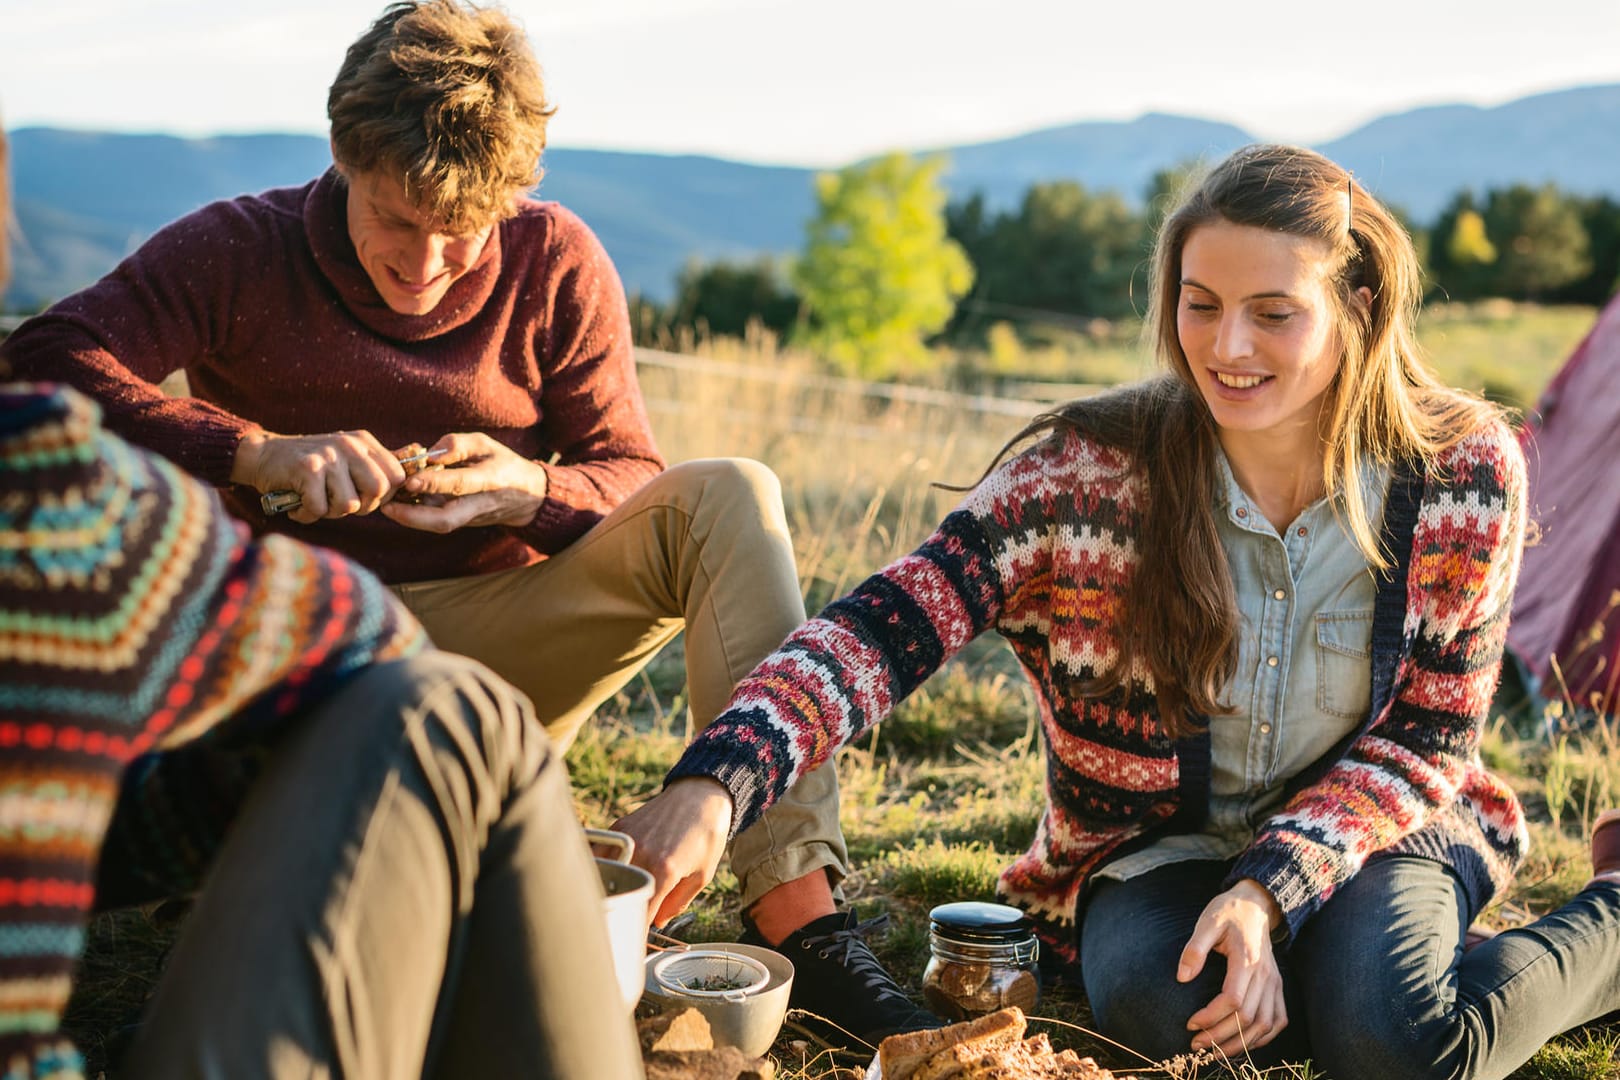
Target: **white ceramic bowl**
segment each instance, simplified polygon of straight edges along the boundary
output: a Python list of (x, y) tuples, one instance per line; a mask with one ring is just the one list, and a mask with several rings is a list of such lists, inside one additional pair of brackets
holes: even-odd
[(696, 1008), (708, 1020), (716, 1046), (732, 1046), (751, 1056), (763, 1056), (775, 1041), (786, 1013), (794, 973), (792, 964), (786, 957), (770, 949), (739, 943), (701, 943), (688, 946), (691, 951), (714, 951), (734, 954), (763, 964), (770, 977), (762, 988), (745, 992), (740, 996), (675, 992), (659, 982), (654, 973), (654, 965), (671, 953), (654, 953), (647, 958), (643, 1005), (652, 1004), (660, 1011), (676, 1011), (688, 1007)]

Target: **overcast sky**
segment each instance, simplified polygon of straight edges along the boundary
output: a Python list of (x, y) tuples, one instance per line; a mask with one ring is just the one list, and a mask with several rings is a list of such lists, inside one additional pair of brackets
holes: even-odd
[[(1260, 138), (1322, 142), (1382, 113), (1430, 103), (1498, 104), (1529, 93), (1620, 80), (1620, 0), (1444, 3), (1425, 0), (1160, 2), (991, 0), (513, 0), (506, 5), (531, 33), (559, 110), (553, 129), (553, 145), (711, 154), (750, 161), (831, 166), (890, 148), (915, 149), (977, 141), (1078, 120), (1129, 119), (1152, 109), (1233, 122)], [(33, 125), (186, 134), (324, 130), (324, 93), (346, 47), (385, 6), (375, 0), (0, 0), (0, 114), (9, 128)]]

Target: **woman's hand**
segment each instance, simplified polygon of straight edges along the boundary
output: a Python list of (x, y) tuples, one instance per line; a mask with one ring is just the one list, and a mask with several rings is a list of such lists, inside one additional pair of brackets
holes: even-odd
[(416, 472), (400, 485), (399, 493), (421, 499), (417, 504), (396, 500), (383, 506), (382, 513), (396, 523), (425, 531), (447, 533), (460, 528), (497, 525), (521, 526), (529, 524), (545, 499), (549, 481), (543, 466), (523, 457), (484, 433), (460, 433), (443, 436), (430, 450), (445, 451), (432, 462), (439, 467)]
[(652, 924), (661, 926), (680, 913), (713, 877), (727, 845), (734, 805), (730, 792), (716, 780), (691, 776), (671, 783), (663, 792), (613, 825), (613, 829), (630, 835), (636, 841), (632, 862), (651, 873), (655, 885), (649, 908)]
[(1288, 1025), (1282, 980), (1271, 945), (1271, 930), (1283, 920), (1280, 908), (1265, 886), (1246, 878), (1212, 900), (1200, 916), (1193, 933), (1180, 958), (1176, 979), (1187, 983), (1201, 972), (1212, 950), (1225, 956), (1227, 970), (1220, 994), (1188, 1020), (1188, 1029), (1198, 1033), (1190, 1043), (1195, 1051), (1213, 1047), (1230, 1058), (1270, 1042)]

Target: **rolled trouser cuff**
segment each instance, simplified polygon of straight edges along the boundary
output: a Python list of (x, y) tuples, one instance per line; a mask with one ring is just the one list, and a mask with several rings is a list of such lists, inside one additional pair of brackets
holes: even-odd
[(807, 842), (773, 854), (747, 867), (739, 867), (733, 859), (733, 869), (741, 884), (743, 908), (750, 907), (766, 893), (780, 885), (797, 880), (819, 870), (825, 870), (836, 897), (840, 897), (839, 885), (849, 875), (841, 847), (824, 842)]

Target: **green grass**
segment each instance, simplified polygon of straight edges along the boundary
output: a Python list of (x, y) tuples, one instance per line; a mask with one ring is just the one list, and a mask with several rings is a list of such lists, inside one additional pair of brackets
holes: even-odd
[[(956, 741), (937, 735), (931, 718), (922, 737), (880, 734), (874, 744), (847, 748), (838, 759), (844, 804), (843, 821), (855, 871), (846, 888), (862, 917), (889, 915), (888, 933), (874, 943), (875, 950), (905, 986), (917, 989), (927, 957), (927, 911), (938, 902), (993, 898), (997, 873), (1030, 841), (1042, 804), (1040, 755), (1010, 706), (983, 723), (978, 738), (965, 729)], [(1585, 837), (1591, 819), (1604, 803), (1572, 806), (1559, 829), (1546, 819), (1546, 782), (1557, 752), (1544, 736), (1520, 734), (1505, 717), (1490, 726), (1484, 752), (1520, 793), (1532, 818), (1533, 854), (1509, 895), (1481, 920), (1499, 929), (1522, 924), (1555, 907), (1579, 889), (1590, 873)], [(1556, 1038), (1511, 1077), (1515, 1080), (1620, 1080), (1620, 1027), (1596, 1025)], [(1032, 1030), (1046, 1030), (1058, 1048), (1072, 1047), (1117, 1071), (1151, 1075), (1142, 1059), (1097, 1037), (1082, 993), (1073, 986), (1047, 987)], [(1608, 750), (1613, 727), (1568, 734), (1564, 752), (1583, 790), (1602, 786), (1599, 777), (1620, 767), (1620, 757)], [(705, 934), (684, 934), (690, 941), (737, 925), (735, 881), (728, 879), (695, 903)], [(848, 1057), (800, 1066), (788, 1034), (773, 1052), (789, 1080), (833, 1080)], [(927, 686), (938, 687), (932, 708), (958, 695), (970, 702), (983, 699), (965, 689), (987, 666), (981, 657), (977, 665), (954, 664)], [(1321, 1076), (1308, 1061), (1261, 1073), (1240, 1062), (1206, 1066), (1202, 1075), (1310, 1079)], [(984, 690), (981, 694), (1000, 701), (1006, 690)], [(990, 672), (981, 681), (993, 686), (1000, 673)], [(641, 750), (624, 748), (625, 756), (640, 757)]]
[(1593, 309), (1582, 307), (1547, 307), (1490, 301), (1472, 305), (1443, 305), (1427, 308), (1419, 324), (1419, 339), (1435, 368), (1449, 384), (1472, 390), (1524, 411), (1533, 407), (1543, 387), (1591, 327), (1595, 317)]

